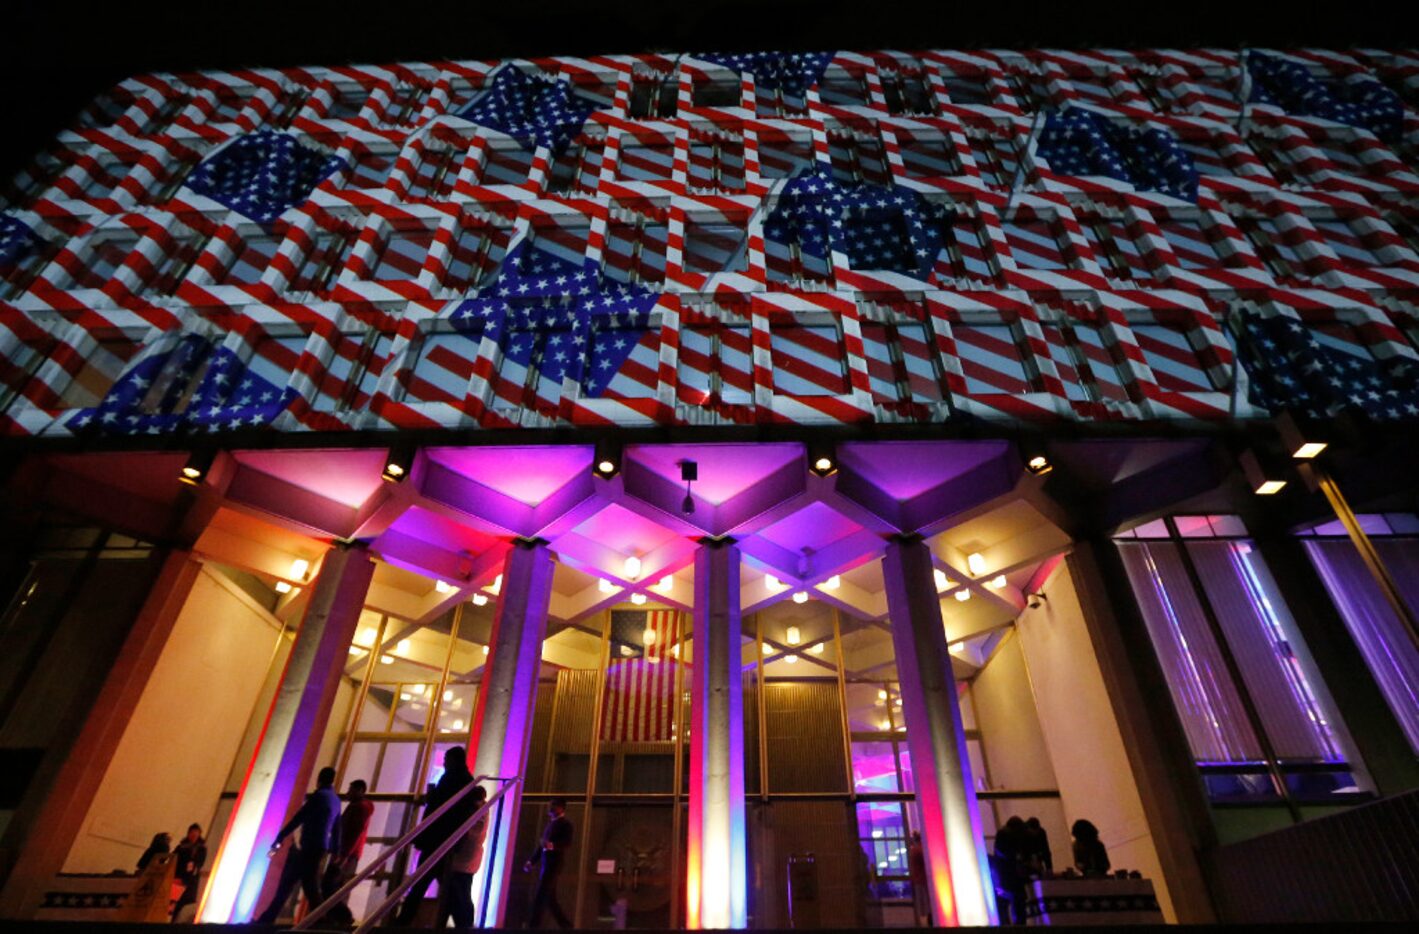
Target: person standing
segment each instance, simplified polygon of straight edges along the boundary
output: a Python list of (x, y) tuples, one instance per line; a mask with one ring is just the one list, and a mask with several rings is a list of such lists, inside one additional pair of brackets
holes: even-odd
[(908, 850), (908, 867), (917, 927), (933, 927), (931, 920), (932, 916), (925, 858), (920, 832), (914, 830), (911, 835)]
[(301, 831), (299, 845), (292, 850), (285, 861), (275, 895), (265, 911), (258, 916), (257, 923), (274, 924), (293, 891), (299, 884), (311, 908), (321, 903), (321, 868), (327, 854), (340, 848), (340, 800), (334, 789), (336, 770), (327, 766), (318, 773), (316, 790), (308, 795), (302, 806), (278, 834), (271, 848), (272, 855), (281, 847), (282, 841), (299, 827)]
[(559, 877), (573, 838), (573, 825), (565, 815), (566, 803), (564, 798), (553, 798), (549, 803), (549, 819), (535, 854), (524, 863), (524, 871), (531, 871), (533, 863), (539, 863), (539, 875), (531, 904), (528, 927), (540, 928), (544, 911), (549, 911), (560, 928), (567, 929), (573, 927), (559, 903), (557, 892)]
[(137, 863), (137, 871), (141, 874), (155, 857), (169, 854), (171, 850), (171, 834), (164, 832), (158, 832), (152, 839), (149, 846), (140, 857)]
[[(445, 929), (450, 916), (456, 929), (469, 931), (474, 925), (474, 906), (472, 894), (473, 879), (481, 865), (488, 822), (486, 816), (479, 819), (450, 852), (448, 871), (441, 889), (440, 909), (436, 929)], [(479, 785), (469, 793), (471, 808), (470, 815), (482, 807), (487, 797), (485, 789)]]
[[(357, 779), (348, 784), (347, 801), (340, 823), (340, 846), (331, 856), (322, 884), (323, 895), (328, 900), (356, 873), (367, 837), (374, 806), (366, 797), (367, 783), (361, 779)], [(333, 922), (348, 923), (355, 920), (344, 902), (332, 908), (330, 915)]]
[[(474, 780), (467, 766), (466, 749), (456, 745), (446, 751), (443, 759), (444, 773), (426, 796), (424, 815), (426, 819), (431, 814), (461, 791)], [(415, 839), (413, 844), (418, 853), (420, 866), (474, 813), (469, 805), (474, 793), (469, 792), (460, 801), (427, 827)], [(396, 917), (396, 925), (408, 927), (412, 924), (428, 889), (433, 882), (440, 881), (448, 866), (448, 854), (420, 878), (408, 891)]]
[(1075, 866), (1084, 877), (1099, 877), (1106, 876), (1110, 868), (1110, 861), (1098, 830), (1089, 820), (1080, 819), (1075, 821), (1071, 828), (1073, 839), (1073, 853)]
[(176, 863), (174, 881), (182, 886), (182, 891), (177, 900), (172, 912), (172, 918), (176, 921), (183, 908), (196, 902), (199, 891), (199, 877), (207, 855), (207, 851), (200, 825), (193, 823), (189, 827), (184, 838), (178, 845), (175, 851)]

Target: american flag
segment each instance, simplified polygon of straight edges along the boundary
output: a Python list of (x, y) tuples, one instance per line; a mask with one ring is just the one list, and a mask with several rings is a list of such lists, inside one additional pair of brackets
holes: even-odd
[(1400, 360), (1386, 364), (1374, 358), (1365, 347), (1312, 330), (1297, 318), (1280, 315), (1251, 314), (1245, 319), (1239, 356), (1250, 378), (1250, 398), (1256, 404), (1274, 410), (1289, 409), (1308, 418), (1324, 419), (1346, 410), (1378, 420), (1412, 418), (1419, 414), (1419, 370), (1412, 362)]
[(296, 394), (286, 383), (296, 355), (280, 345), (268, 344), (267, 353), (278, 352), (278, 359), (255, 353), (244, 363), (233, 348), (214, 345), (212, 338), (189, 334), (162, 343), (155, 351), (146, 353), (117, 381), (97, 407), (79, 411), (69, 423), (75, 428), (99, 434), (135, 435), (168, 432), (181, 428), (198, 431), (233, 430), (269, 424), (287, 407)]
[(1387, 142), (1398, 142), (1403, 135), (1404, 105), (1399, 95), (1371, 75), (1353, 75), (1344, 80), (1323, 80), (1299, 62), (1249, 50), (1245, 57), (1247, 73), (1251, 79), (1251, 98), (1254, 102), (1274, 105), (1291, 114), (1319, 117), (1366, 129)]
[(264, 130), (239, 137), (202, 162), (186, 181), (188, 187), (263, 225), (269, 225), (285, 211), (306, 201), (317, 184), (341, 166), (340, 159), (303, 145), (289, 134)]
[(1141, 190), (1157, 191), (1195, 202), (1198, 196), (1199, 176), (1192, 159), (1171, 133), (1156, 127), (1139, 128), (1116, 123), (1096, 113), (1076, 108), (1067, 108), (1061, 112), (1049, 114), (1039, 138), (1036, 155), (1048, 162), (1050, 170), (1057, 174), (1070, 176), (1101, 175), (1128, 183)]
[[(523, 240), (508, 253), (492, 290), (495, 296), (464, 301), (453, 314), (453, 323), (460, 332), (492, 338), (500, 346), (503, 380), (522, 387), (535, 372), (535, 394), (543, 404), (555, 406), (564, 378), (581, 383), (586, 397), (644, 397), (657, 380), (659, 333), (651, 325), (651, 313), (660, 298), (657, 293), (607, 280), (592, 262), (580, 264)], [(562, 301), (546, 305), (554, 296)]]
[(599, 107), (597, 103), (574, 93), (568, 81), (533, 77), (511, 65), (503, 65), (484, 91), (458, 114), (465, 119), (506, 134), (524, 143), (548, 147), (554, 159), (580, 131), (590, 113)]
[(765, 221), (765, 237), (777, 245), (795, 245), (803, 255), (826, 261), (831, 250), (836, 249), (848, 255), (852, 268), (895, 271), (927, 279), (943, 246), (944, 229), (953, 215), (944, 207), (930, 203), (915, 192), (902, 188), (869, 184), (846, 185), (833, 179), (829, 167), (821, 166), (813, 171), (801, 173), (786, 184), (778, 203)]
[(606, 676), (600, 739), (609, 742), (668, 742), (674, 739), (675, 678), (678, 662), (680, 626), (678, 612), (673, 610), (616, 610), (611, 613), (610, 661)]
[(779, 91), (789, 95), (802, 96), (811, 87), (817, 84), (827, 66), (835, 55), (830, 52), (801, 53), (767, 52), (743, 53), (708, 53), (695, 56), (701, 60), (722, 65), (741, 75), (752, 74), (757, 86)]
[(7, 278), (15, 265), (28, 254), (39, 243), (39, 239), (32, 229), (18, 218), (5, 214), (0, 214), (0, 279)]

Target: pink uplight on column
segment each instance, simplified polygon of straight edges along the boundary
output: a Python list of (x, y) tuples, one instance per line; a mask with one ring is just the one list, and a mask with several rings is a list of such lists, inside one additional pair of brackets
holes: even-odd
[(269, 861), (267, 851), (309, 780), (321, 736), (333, 702), (375, 568), (363, 545), (335, 548), (325, 556), (303, 618), (217, 855), (210, 882), (197, 915), (202, 922), (248, 922), (255, 910), (266, 881)]
[[(509, 553), (504, 567), (487, 662), (480, 685), (469, 750), (473, 774), (506, 777), (525, 775), (554, 570), (553, 558), (544, 541), (519, 540)], [(522, 790), (520, 784), (506, 794), (498, 825), (487, 830), (488, 851), (472, 886), (475, 893), (488, 892), (487, 905), (479, 907), (479, 914), (490, 928), (504, 925)]]
[(931, 897), (938, 925), (947, 926), (979, 926), (997, 923), (994, 894), (966, 746), (965, 736), (929, 550), (919, 537), (898, 537), (889, 542), (882, 565), (899, 678)]
[(691, 683), (690, 754), (686, 904), (686, 926), (690, 929), (747, 928), (747, 856), (745, 827), (739, 550), (728, 540), (705, 540), (695, 559), (694, 652)]

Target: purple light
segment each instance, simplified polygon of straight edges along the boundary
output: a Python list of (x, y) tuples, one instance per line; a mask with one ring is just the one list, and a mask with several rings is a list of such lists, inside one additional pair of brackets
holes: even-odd
[(578, 476), (590, 472), (594, 451), (590, 446), (549, 446), (532, 447), (497, 447), (429, 448), (423, 452), (429, 459), (463, 476), (525, 505), (535, 506)]
[(910, 500), (1002, 455), (1008, 447), (1007, 442), (871, 442), (842, 444), (838, 448), (839, 466), (868, 479), (889, 496), (900, 502)]

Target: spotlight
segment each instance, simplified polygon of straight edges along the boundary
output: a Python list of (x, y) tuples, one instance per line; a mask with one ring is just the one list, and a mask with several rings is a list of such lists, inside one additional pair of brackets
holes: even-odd
[(434, 585), (437, 593), (442, 594), (446, 594), (451, 592), (455, 589), (452, 585), (442, 580), (436, 580)]
[(298, 558), (293, 561), (291, 567), (291, 578), (303, 581), (305, 579), (310, 567), (309, 560)]
[(400, 483), (406, 480), (412, 467), (414, 455), (414, 449), (407, 445), (393, 445), (389, 450), (382, 473), (383, 479), (388, 482)]
[(972, 575), (977, 577), (983, 574), (985, 570), (985, 562), (983, 556), (978, 553), (972, 553), (967, 556), (967, 563), (968, 569)]
[(831, 591), (839, 589), (841, 582), (840, 575), (835, 574), (829, 578), (821, 585), (822, 589)]
[(1238, 461), (1249, 484), (1257, 495), (1273, 495), (1281, 491), (1286, 485), (1286, 480), (1282, 478), (1280, 469), (1277, 465), (1269, 463), (1264, 465), (1261, 458), (1252, 450), (1248, 449), (1241, 454)]
[(1049, 473), (1054, 467), (1043, 454), (1037, 454), (1030, 457), (1026, 463), (1027, 470), (1032, 474), (1039, 476)]
[(674, 578), (670, 575), (665, 575), (656, 583), (656, 588), (664, 592), (668, 592), (673, 589), (674, 583)]
[(635, 605), (642, 605), (646, 603), (647, 597), (642, 593), (633, 593), (630, 598), (630, 602)]
[(190, 486), (198, 486), (208, 473), (215, 459), (216, 451), (211, 449), (199, 449), (191, 452), (185, 464), (180, 470), (179, 481)]
[(1309, 460), (1318, 456), (1330, 446), (1331, 434), (1325, 427), (1309, 422), (1299, 423), (1290, 411), (1283, 411), (1276, 421), (1277, 428), (1286, 451), (1296, 460)]
[(788, 654), (783, 658), (784, 664), (795, 664), (797, 661), (797, 655), (793, 654)]
[(1008, 585), (1008, 581), (1005, 575), (1001, 574), (990, 580), (986, 585), (992, 589), (1001, 589)]
[(795, 646), (799, 644), (801, 640), (801, 634), (798, 626), (790, 626), (786, 628), (785, 641), (791, 646)]
[(611, 479), (619, 473), (621, 460), (621, 449), (619, 444), (608, 441), (601, 441), (596, 444), (593, 463), (594, 474), (603, 479)]
[(943, 571), (939, 569), (933, 569), (933, 576), (936, 588), (938, 593), (948, 589), (952, 584)]
[(791, 599), (796, 604), (804, 604), (808, 601), (809, 597), (806, 591), (798, 591), (793, 594)]
[(611, 581), (605, 578), (598, 578), (597, 585), (599, 593), (606, 594), (613, 593), (617, 588)]
[(826, 642), (818, 642), (811, 647), (809, 651), (816, 655), (820, 655), (824, 653), (826, 646)]
[(810, 470), (819, 477), (827, 477), (835, 473), (837, 469), (837, 463), (831, 445), (811, 445), (808, 454)]
[(959, 602), (967, 602), (971, 597), (971, 592), (963, 587), (957, 590), (954, 595), (955, 599)]
[(488, 598), (486, 595), (479, 593), (474, 593), (471, 598), (474, 605), (477, 606), (485, 606), (488, 602)]
[(277, 593), (284, 594), (290, 593), (292, 589), (292, 585), (284, 580), (278, 580), (274, 585), (274, 589)]
[(642, 568), (640, 559), (637, 556), (633, 555), (626, 558), (624, 562), (624, 569), (627, 580), (634, 580), (639, 577)]

